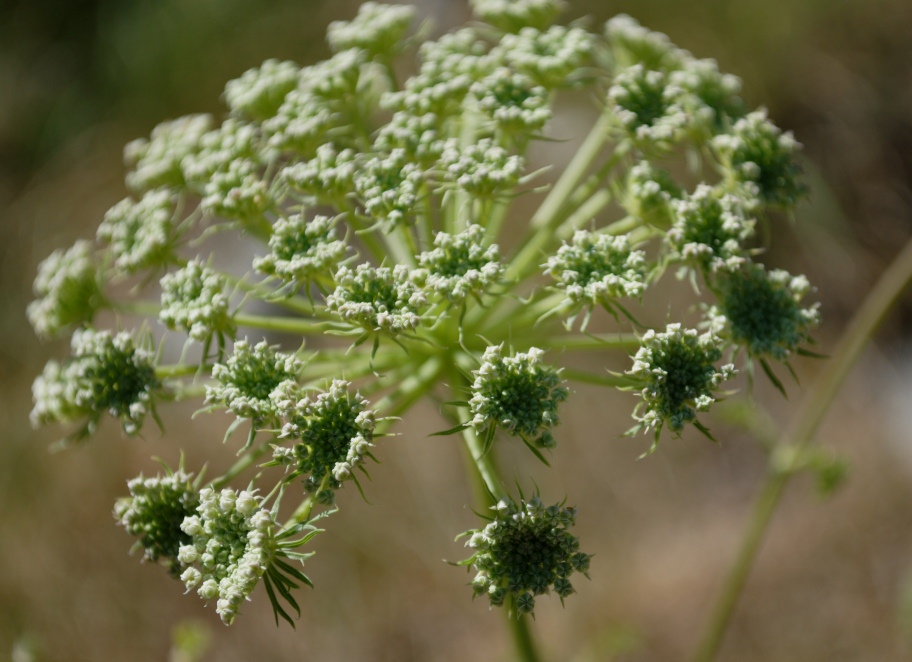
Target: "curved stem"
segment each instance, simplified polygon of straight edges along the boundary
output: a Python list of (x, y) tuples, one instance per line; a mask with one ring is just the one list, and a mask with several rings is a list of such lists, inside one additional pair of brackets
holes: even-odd
[(310, 320), (304, 320), (296, 318), (253, 315), (242, 315), (238, 314), (233, 317), (234, 322), (240, 327), (250, 327), (265, 330), (304, 335), (317, 333), (321, 333), (325, 328), (324, 323)]
[[(705, 632), (694, 658), (694, 662), (709, 662), (715, 658), (755, 559), (787, 482), (798, 468), (803, 449), (812, 444), (814, 436), (848, 374), (875, 331), (912, 281), (912, 241), (910, 241), (879, 280), (853, 318), (837, 346), (833, 359), (829, 361), (815, 382), (815, 387), (804, 400), (792, 424), (779, 442), (779, 447), (790, 447), (791, 453), (771, 453), (771, 466), (754, 508), (753, 515), (735, 561), (727, 576)], [(783, 456), (794, 458), (790, 464), (774, 465), (772, 461)]]

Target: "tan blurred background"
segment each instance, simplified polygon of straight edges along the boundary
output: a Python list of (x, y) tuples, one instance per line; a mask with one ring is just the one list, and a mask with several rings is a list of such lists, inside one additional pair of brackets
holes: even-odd
[[(276, 628), (262, 591), (231, 629), (159, 569), (126, 555), (131, 542), (108, 514), (130, 476), (156, 470), (151, 455), (175, 464), (182, 447), (192, 468), (211, 458), (213, 472), (232, 460), (221, 443), (225, 420), (218, 416), (189, 419), (192, 405), (165, 411), (166, 436), (151, 431), (145, 440), (122, 439), (114, 424), (82, 448), (50, 455), (54, 431), (29, 428), (30, 384), (48, 358), (65, 355), (67, 342), (39, 344), (24, 316), (37, 263), (54, 249), (92, 235), (106, 209), (124, 196), (121, 146), (163, 120), (192, 112), (221, 112), (219, 97), (224, 82), (271, 56), (306, 64), (326, 55), (323, 32), (329, 20), (353, 17), (358, 3), (347, 0), (5, 0), (0, 15), (0, 659), (44, 661), (165, 660), (187, 630), (210, 641), (204, 660), (490, 661), (511, 659), (501, 614), (469, 599), (468, 575), (441, 562), (466, 555), (452, 536), (476, 524), (456, 438), (425, 438), (440, 425), (432, 408), (420, 409), (378, 453), (383, 462), (367, 487), (372, 506), (347, 493), (307, 568), (318, 588), (303, 595), (298, 629)], [(795, 224), (780, 223), (767, 264), (809, 274), (824, 306), (821, 351), (828, 352), (857, 304), (912, 232), (912, 4), (905, 0), (619, 0), (608, 3), (571, 0), (568, 18), (591, 15), (594, 28), (622, 10), (744, 79), (748, 101), (769, 106), (773, 118), (803, 141), (812, 198), (799, 208)], [(582, 582), (563, 610), (556, 599), (539, 600), (534, 631), (549, 659), (576, 662), (681, 660), (692, 650), (743, 527), (766, 460), (754, 440), (717, 422), (718, 447), (690, 434), (638, 462), (645, 441), (622, 439), (632, 402), (626, 395), (580, 387), (567, 404), (551, 471), (507, 447), (504, 460), (521, 479), (531, 475), (552, 500), (566, 496), (581, 509), (578, 529), (584, 551), (595, 554), (591, 582)], [(718, 658), (730, 661), (887, 661), (912, 659), (912, 348), (908, 342), (912, 313), (908, 296), (862, 360), (824, 424), (819, 439), (852, 464), (848, 486), (827, 501), (816, 498), (810, 479), (791, 484)], [(464, 2), (437, 0), (420, 6), (443, 29), (467, 18)], [(790, 402), (759, 387), (756, 396), (781, 425), (802, 395), (794, 385)], [(803, 386), (812, 385), (819, 362), (797, 363)]]

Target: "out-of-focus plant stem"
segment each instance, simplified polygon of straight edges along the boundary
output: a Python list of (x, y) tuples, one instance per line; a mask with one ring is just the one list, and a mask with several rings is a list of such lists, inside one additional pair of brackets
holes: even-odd
[[(881, 277), (849, 324), (836, 349), (802, 404), (791, 425), (770, 455), (770, 466), (737, 557), (723, 585), (703, 637), (693, 658), (694, 662), (709, 662), (715, 658), (767, 530), (788, 481), (798, 468), (805, 449), (810, 446), (819, 427), (848, 374), (876, 330), (912, 281), (912, 242), (911, 240)], [(784, 457), (791, 458), (786, 462), (777, 461)], [(782, 453), (775, 450), (787, 450), (792, 452)]]

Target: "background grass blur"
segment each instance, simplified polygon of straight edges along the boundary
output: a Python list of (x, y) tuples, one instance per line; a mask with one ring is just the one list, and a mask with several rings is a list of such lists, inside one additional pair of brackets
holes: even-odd
[[(231, 629), (163, 572), (126, 554), (131, 542), (108, 514), (129, 477), (154, 470), (153, 454), (175, 465), (182, 447), (192, 468), (211, 456), (212, 472), (231, 461), (231, 450), (220, 445), (225, 419), (210, 415), (190, 421), (191, 405), (165, 410), (166, 436), (151, 428), (145, 440), (125, 440), (113, 424), (84, 447), (53, 455), (46, 450), (56, 431), (29, 428), (30, 384), (48, 358), (66, 354), (66, 341), (41, 344), (24, 318), (37, 263), (53, 250), (93, 234), (106, 209), (124, 196), (121, 146), (163, 120), (194, 112), (219, 112), (223, 83), (271, 56), (307, 64), (327, 54), (323, 33), (329, 20), (353, 17), (358, 3), (351, 0), (10, 0), (0, 5), (0, 659), (54, 661), (167, 659), (175, 638), (210, 637), (206, 660), (494, 661), (510, 659), (500, 615), (469, 599), (468, 576), (440, 561), (466, 555), (453, 535), (475, 525), (457, 438), (425, 438), (440, 425), (432, 408), (423, 409), (381, 447), (367, 505), (348, 492), (307, 569), (318, 588), (303, 596), (299, 628), (274, 628), (265, 595), (258, 594)], [(809, 275), (823, 304), (822, 352), (828, 351), (862, 296), (912, 232), (912, 4), (905, 0), (614, 0), (610, 3), (570, 0), (569, 18), (591, 15), (593, 27), (622, 10), (742, 79), (749, 102), (769, 106), (773, 119), (803, 142), (812, 198), (799, 208), (795, 224), (780, 223), (766, 263)], [(532, 474), (545, 493), (579, 505), (583, 550), (595, 554), (592, 576), (562, 610), (557, 599), (540, 600), (535, 624), (542, 646), (554, 661), (665, 661), (683, 659), (692, 648), (737, 542), (766, 461), (756, 443), (732, 427), (717, 446), (691, 435), (638, 462), (645, 440), (620, 439), (634, 400), (620, 394), (580, 388), (567, 404), (551, 471), (520, 452), (508, 458), (520, 478)], [(848, 383), (821, 431), (822, 443), (851, 462), (849, 484), (832, 499), (816, 499), (810, 479), (794, 481), (778, 514), (720, 655), (723, 661), (909, 660), (912, 629), (912, 356), (908, 339), (912, 309), (907, 296)], [(445, 28), (468, 18), (462, 0), (425, 0), (419, 10)], [(775, 421), (785, 422), (801, 392), (793, 385), (791, 402), (758, 387), (757, 396)], [(815, 362), (798, 364), (804, 388), (814, 382)]]

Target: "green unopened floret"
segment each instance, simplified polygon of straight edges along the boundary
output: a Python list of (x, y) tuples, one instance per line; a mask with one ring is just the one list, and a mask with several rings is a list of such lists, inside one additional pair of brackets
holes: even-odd
[(545, 507), (536, 495), (529, 500), (518, 503), (509, 498), (501, 499), (492, 509), (495, 513), (489, 524), (482, 529), (468, 532), (471, 536), (466, 545), (477, 551), (465, 563), (471, 563), (478, 572), (472, 583), (475, 596), (485, 595), (493, 606), (502, 606), (508, 596), (512, 597), (512, 605), (516, 617), (533, 612), (535, 597), (553, 590), (562, 600), (576, 591), (568, 579), (576, 571), (587, 576), (591, 556), (579, 551), (579, 539), (568, 531), (575, 524), (576, 510), (559, 504)]

